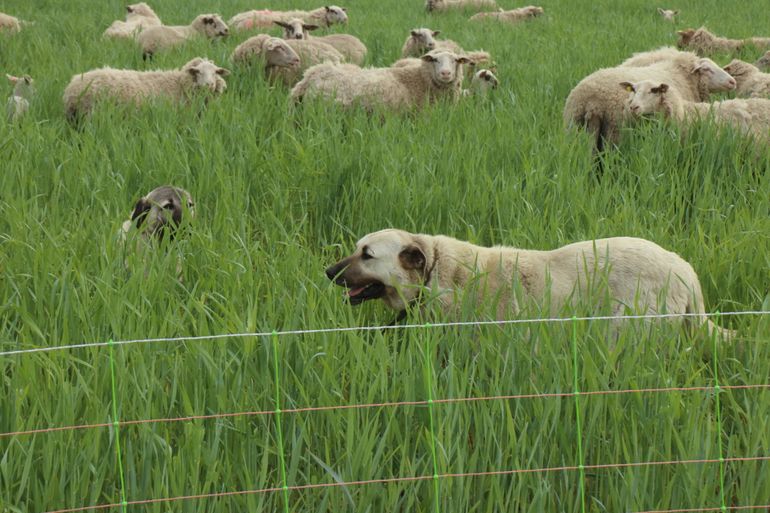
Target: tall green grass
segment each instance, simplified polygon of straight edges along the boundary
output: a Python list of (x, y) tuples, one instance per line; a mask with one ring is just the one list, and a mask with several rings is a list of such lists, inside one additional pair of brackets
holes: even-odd
[[(322, 270), (350, 250), (358, 236), (385, 227), (451, 235), (483, 245), (500, 244), (546, 249), (587, 238), (626, 235), (650, 239), (691, 261), (702, 281), (708, 311), (770, 309), (770, 177), (767, 154), (739, 137), (701, 126), (684, 139), (673, 127), (653, 122), (628, 133), (619, 151), (607, 155), (602, 179), (597, 182), (586, 134), (564, 132), (560, 112), (569, 91), (584, 75), (641, 51), (675, 42), (675, 29), (703, 25), (733, 38), (767, 34), (770, 16), (764, 2), (679, 1), (682, 17), (677, 27), (660, 20), (648, 2), (545, 0), (545, 17), (517, 26), (467, 24), (468, 12), (428, 16), (418, 0), (349, 3), (350, 31), (368, 44), (370, 65), (385, 65), (395, 60), (410, 27), (430, 26), (469, 49), (483, 48), (494, 54), (502, 87), (488, 99), (431, 107), (417, 114), (372, 116), (313, 105), (289, 115), (286, 89), (268, 86), (256, 70), (233, 69), (226, 94), (201, 111), (152, 105), (134, 112), (104, 107), (76, 131), (64, 121), (61, 93), (73, 74), (104, 65), (143, 69), (140, 51), (129, 42), (101, 40), (102, 29), (125, 13), (123, 2), (3, 0), (0, 9), (38, 23), (18, 35), (0, 38), (0, 69), (31, 74), (39, 90), (27, 119), (17, 127), (0, 122), (0, 350), (124, 339), (379, 324), (394, 317), (379, 304), (350, 308)], [(445, 398), (572, 392), (575, 371), (580, 391), (712, 386), (718, 365), (721, 385), (765, 384), (770, 373), (770, 321), (763, 318), (721, 319), (741, 333), (738, 342), (713, 351), (705, 338), (688, 339), (674, 326), (629, 324), (611, 345), (604, 322), (577, 325), (578, 369), (573, 368), (571, 325), (543, 325), (310, 335), (280, 338), (277, 355), (269, 338), (116, 346), (117, 416), (126, 420), (274, 409), (276, 391), (282, 408), (422, 400)], [(273, 415), (112, 427), (0, 438), (0, 511), (18, 513), (120, 502), (120, 481), (115, 451), (119, 433), (128, 501), (282, 486), (280, 452), (285, 456), (288, 485), (433, 475), (433, 441), (439, 474), (579, 466), (574, 397), (434, 404), (434, 439), (424, 405), (281, 415), (282, 448)], [(768, 390), (722, 390), (718, 425), (714, 391), (580, 396), (584, 465), (719, 458), (720, 442), (726, 457), (767, 456), (770, 451)], [(686, 464), (586, 470), (584, 505), (577, 470), (439, 480), (439, 507), (446, 512), (635, 511), (722, 506), (719, 464)], [(105, 347), (0, 358), (0, 432), (113, 421), (109, 350)], [(188, 238), (174, 248), (184, 254), (183, 281), (176, 280), (176, 253), (155, 259), (145, 272), (127, 272), (117, 233), (139, 196), (166, 182), (191, 190), (198, 210)], [(432, 480), (289, 492), (288, 511), (434, 512), (434, 484)], [(724, 488), (727, 507), (770, 504), (767, 461), (726, 463)], [(168, 0), (152, 4), (165, 23), (182, 25), (201, 12), (219, 11), (226, 17), (250, 8), (316, 7), (314, 3)], [(130, 511), (283, 511), (282, 492), (131, 507)], [(157, 56), (151, 67), (171, 68), (202, 54), (229, 68), (228, 55), (246, 34), (220, 42), (199, 41)]]

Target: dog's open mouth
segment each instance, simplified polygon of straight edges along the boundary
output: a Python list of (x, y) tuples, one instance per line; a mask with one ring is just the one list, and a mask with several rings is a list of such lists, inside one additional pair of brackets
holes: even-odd
[(385, 286), (380, 282), (376, 281), (361, 287), (349, 288), (347, 294), (349, 301), (352, 305), (356, 305), (368, 300), (381, 298), (385, 293)]

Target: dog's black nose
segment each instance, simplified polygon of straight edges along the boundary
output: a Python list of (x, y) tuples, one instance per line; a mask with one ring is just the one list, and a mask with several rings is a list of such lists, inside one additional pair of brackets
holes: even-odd
[(328, 267), (325, 271), (325, 273), (329, 280), (334, 280), (338, 271), (336, 268), (337, 267), (336, 265)]

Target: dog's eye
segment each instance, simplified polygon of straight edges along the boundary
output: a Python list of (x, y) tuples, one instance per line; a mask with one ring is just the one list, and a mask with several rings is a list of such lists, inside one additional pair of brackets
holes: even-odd
[(368, 248), (369, 247), (364, 247), (362, 250), (362, 257), (361, 255), (362, 260), (368, 260), (373, 258), (373, 256), (369, 253)]
[(174, 204), (172, 203), (168, 203), (163, 206), (164, 209), (173, 210), (174, 208)]

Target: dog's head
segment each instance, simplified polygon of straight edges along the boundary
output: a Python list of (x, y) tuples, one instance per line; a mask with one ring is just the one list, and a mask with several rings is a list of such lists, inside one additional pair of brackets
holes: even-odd
[(351, 304), (356, 305), (368, 300), (381, 299), (390, 307), (396, 310), (404, 310), (407, 304), (416, 298), (429, 279), (434, 263), (434, 256), (427, 237), (393, 229), (388, 229), (366, 235), (358, 242), (354, 253), (326, 269), (326, 276), (335, 283), (348, 289), (347, 296)]
[(148, 236), (156, 237), (160, 240), (168, 235), (169, 239), (173, 239), (177, 228), (182, 222), (184, 214), (194, 218), (194, 205), (191, 195), (186, 190), (171, 186), (160, 186), (138, 200), (131, 215), (131, 224)]

